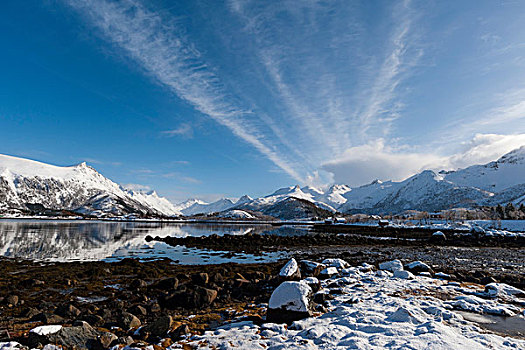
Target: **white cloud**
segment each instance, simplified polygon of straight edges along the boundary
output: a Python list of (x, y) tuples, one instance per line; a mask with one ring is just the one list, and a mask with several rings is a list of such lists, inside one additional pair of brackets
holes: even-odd
[(462, 144), (453, 154), (445, 155), (433, 153), (403, 151), (400, 147), (387, 146), (382, 138), (368, 144), (350, 148), (339, 158), (334, 159), (324, 164), (323, 169), (333, 174), (335, 183), (344, 183), (353, 186), (364, 184), (376, 179), (400, 181), (425, 169), (440, 170), (453, 170), (476, 164), (483, 164), (496, 160), (503, 155), (513, 150), (525, 145), (525, 134), (506, 135), (488, 134), (477, 134), (473, 139)]
[(478, 134), (471, 140), (463, 144), (457, 153), (448, 158), (449, 168), (453, 169), (466, 167), (475, 164), (481, 164), (496, 160), (504, 154), (525, 145), (525, 134), (497, 135), (499, 134)]
[(150, 186), (139, 184), (129, 183), (127, 184), (121, 184), (121, 187), (125, 189), (136, 191), (150, 191), (152, 190)]
[(178, 127), (174, 129), (162, 131), (161, 134), (162, 135), (169, 137), (173, 137), (178, 136), (185, 138), (193, 138), (193, 129), (190, 124), (186, 123), (185, 123), (183, 124), (182, 124)]
[(345, 152), (342, 157), (329, 161), (323, 165), (323, 169), (333, 174), (335, 183), (344, 183), (351, 186), (362, 185), (376, 179), (383, 180), (393, 180), (397, 181), (402, 180), (424, 169), (432, 168), (437, 164), (445, 162), (445, 158), (430, 154), (402, 152), (385, 144), (385, 140), (379, 139), (367, 144), (350, 148)]

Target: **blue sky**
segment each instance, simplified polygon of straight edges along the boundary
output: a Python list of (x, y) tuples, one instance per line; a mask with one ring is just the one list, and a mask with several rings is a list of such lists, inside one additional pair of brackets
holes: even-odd
[(84, 160), (118, 183), (148, 186), (176, 202), (194, 196), (209, 200), (222, 196), (261, 195), (280, 187), (297, 183), (321, 186), (334, 182), (360, 185), (378, 178), (400, 180), (423, 169), (452, 169), (493, 160), (525, 142), (525, 1), (251, 1), (247, 0), (211, 1), (28, 0), (0, 2), (0, 152), (67, 166)]

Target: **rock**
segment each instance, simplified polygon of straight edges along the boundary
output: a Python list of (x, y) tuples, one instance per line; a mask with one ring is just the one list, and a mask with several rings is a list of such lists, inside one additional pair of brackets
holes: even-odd
[(93, 350), (99, 350), (108, 349), (113, 345), (117, 343), (118, 343), (118, 337), (114, 334), (110, 332), (105, 332), (100, 335), (99, 335), (95, 344), (93, 347)]
[(447, 240), (446, 236), (443, 232), (439, 231), (435, 231), (430, 238), (430, 241), (433, 242), (437, 243), (446, 241)]
[(26, 288), (41, 286), (45, 285), (45, 282), (37, 279), (28, 279), (21, 282), (21, 285)]
[(314, 293), (320, 290), (321, 286), (321, 284), (319, 280), (315, 277), (308, 277), (303, 280), (303, 281), (308, 284)]
[(147, 309), (140, 305), (136, 305), (129, 309), (129, 311), (130, 313), (138, 315), (145, 316), (147, 315)]
[(190, 333), (190, 329), (187, 324), (182, 324), (184, 325), (181, 325), (171, 332), (170, 333), (170, 338), (172, 338), (174, 340), (180, 340), (182, 337), (183, 336)]
[(193, 296), (194, 296), (193, 300), (189, 300), (194, 302), (192, 304), (196, 307), (208, 306), (217, 298), (218, 292), (215, 290), (204, 288), (200, 287), (196, 288)]
[(78, 317), (81, 313), (81, 311), (73, 305), (71, 304), (60, 305), (55, 311), (55, 314), (67, 318), (73, 318)]
[(174, 309), (180, 307), (201, 307), (208, 306), (217, 298), (218, 292), (214, 290), (197, 286), (194, 290), (188, 291), (179, 291), (170, 295), (161, 298), (159, 301), (162, 307), (170, 309)]
[(201, 286), (205, 286), (209, 281), (209, 277), (207, 273), (200, 273), (192, 275), (192, 279), (193, 283), (194, 283)]
[(161, 316), (154, 321), (141, 328), (140, 333), (145, 332), (157, 337), (162, 337), (166, 335), (170, 331), (173, 324), (173, 320), (172, 320), (171, 316)]
[(344, 269), (349, 267), (349, 264), (345, 261), (341, 259), (336, 258), (332, 258), (330, 259), (326, 259), (322, 261), (322, 265), (323, 264), (329, 267), (334, 267), (338, 269), (339, 270)]
[(155, 302), (148, 306), (149, 313), (156, 313), (161, 311), (161, 308), (159, 304)]
[(394, 277), (402, 279), (414, 279), (414, 275), (411, 272), (403, 270), (398, 270), (394, 271)]
[(30, 307), (30, 308), (25, 309), (20, 315), (22, 317), (26, 318), (31, 319), (37, 315), (41, 313), (41, 311), (35, 308)]
[(271, 296), (267, 312), (267, 321), (275, 323), (290, 323), (294, 321), (312, 316), (313, 306), (312, 300), (313, 292), (306, 282), (288, 281), (284, 282), (275, 289)]
[(399, 307), (397, 310), (387, 317), (387, 320), (391, 322), (403, 322), (418, 323), (422, 323), (422, 319), (413, 313), (409, 310), (403, 307)]
[(434, 277), (437, 278), (447, 280), (451, 280), (452, 278), (452, 276), (448, 274), (441, 272), (437, 272), (439, 273), (435, 273)]
[(83, 315), (80, 320), (88, 323), (93, 326), (101, 326), (105, 324), (105, 319), (98, 315)]
[(63, 347), (71, 349), (89, 349), (93, 348), (96, 341), (98, 339), (99, 333), (95, 330), (86, 322), (77, 322), (73, 327), (51, 326), (43, 326), (33, 329), (29, 332), (28, 341), (30, 346), (35, 347), (39, 344), (45, 345), (50, 343), (63, 346)]
[(6, 297), (4, 301), (7, 306), (10, 307), (14, 307), (18, 305), (19, 301), (19, 297), (16, 295), (10, 295)]
[(301, 270), (306, 274), (304, 275), (310, 276), (317, 277), (321, 271), (325, 269), (327, 266), (323, 264), (317, 262), (306, 260), (301, 260), (300, 262), (300, 266)]
[(59, 324), (64, 322), (64, 319), (61, 317), (51, 313), (43, 312), (31, 318), (32, 321), (40, 321), (44, 323), (45, 324)]
[(334, 298), (333, 295), (331, 295), (327, 293), (316, 293), (313, 297), (313, 301), (318, 304), (324, 304), (326, 301), (335, 299)]
[(152, 288), (157, 289), (168, 291), (176, 290), (179, 284), (179, 280), (174, 277), (170, 277), (172, 278), (166, 278), (159, 281), (152, 286)]
[(293, 280), (300, 280), (301, 278), (301, 274), (297, 261), (293, 258), (291, 258), (282, 268), (279, 273), (279, 278), (284, 281)]
[(321, 279), (325, 279), (330, 278), (338, 274), (338, 272), (337, 268), (333, 267), (327, 267), (320, 272), (318, 276)]
[(117, 319), (118, 326), (125, 330), (136, 328), (141, 326), (141, 321), (134, 315), (130, 313), (126, 312), (121, 312)]
[(132, 344), (134, 341), (134, 339), (130, 336), (123, 336), (125, 337), (120, 337), (117, 339), (117, 343), (119, 344), (123, 344), (127, 346), (128, 345)]
[(400, 260), (396, 260), (398, 259), (386, 262), (384, 262), (379, 264), (379, 269), (384, 270), (391, 271), (389, 272), (394, 272), (398, 270), (403, 270), (403, 265)]
[(142, 289), (147, 287), (147, 283), (144, 280), (140, 279), (136, 279), (131, 282), (130, 287), (132, 289)]
[(433, 271), (430, 266), (423, 262), (419, 261), (415, 261), (405, 265), (406, 269), (413, 273), (418, 274), (422, 272), (429, 272), (429, 273), (433, 272)]
[(486, 276), (486, 277), (481, 278), (480, 283), (484, 285), (487, 285), (493, 283), (497, 283), (497, 280), (494, 278), (490, 276)]

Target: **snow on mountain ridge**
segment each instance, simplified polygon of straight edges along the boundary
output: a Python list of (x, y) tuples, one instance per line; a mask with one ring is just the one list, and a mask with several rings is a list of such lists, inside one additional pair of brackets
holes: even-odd
[[(93, 207), (97, 214), (109, 213), (115, 215), (124, 215), (135, 211), (140, 214), (161, 215), (172, 215), (176, 214), (168, 201), (155, 194), (142, 194), (127, 191), (89, 166), (84, 162), (74, 166), (62, 167), (48, 164), (32, 160), (5, 155), (0, 155), (0, 202), (4, 203), (2, 210), (15, 209), (26, 210), (26, 203), (35, 203), (40, 204), (47, 208), (57, 210), (77, 210), (89, 215)], [(126, 208), (126, 211), (114, 211), (111, 205), (121, 208)]]

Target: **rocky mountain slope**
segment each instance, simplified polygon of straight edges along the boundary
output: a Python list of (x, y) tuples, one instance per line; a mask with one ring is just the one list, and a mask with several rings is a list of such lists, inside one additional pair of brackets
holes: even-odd
[(54, 210), (67, 210), (87, 215), (104, 216), (121, 216), (129, 214), (135, 214), (141, 216), (168, 216), (180, 214), (168, 200), (158, 196), (155, 192), (143, 192), (127, 190), (100, 174), (96, 170), (84, 163), (68, 167), (61, 167), (30, 160), (0, 154), (0, 212), (11, 212), (16, 211), (27, 212), (29, 204), (38, 204), (42, 207)]

